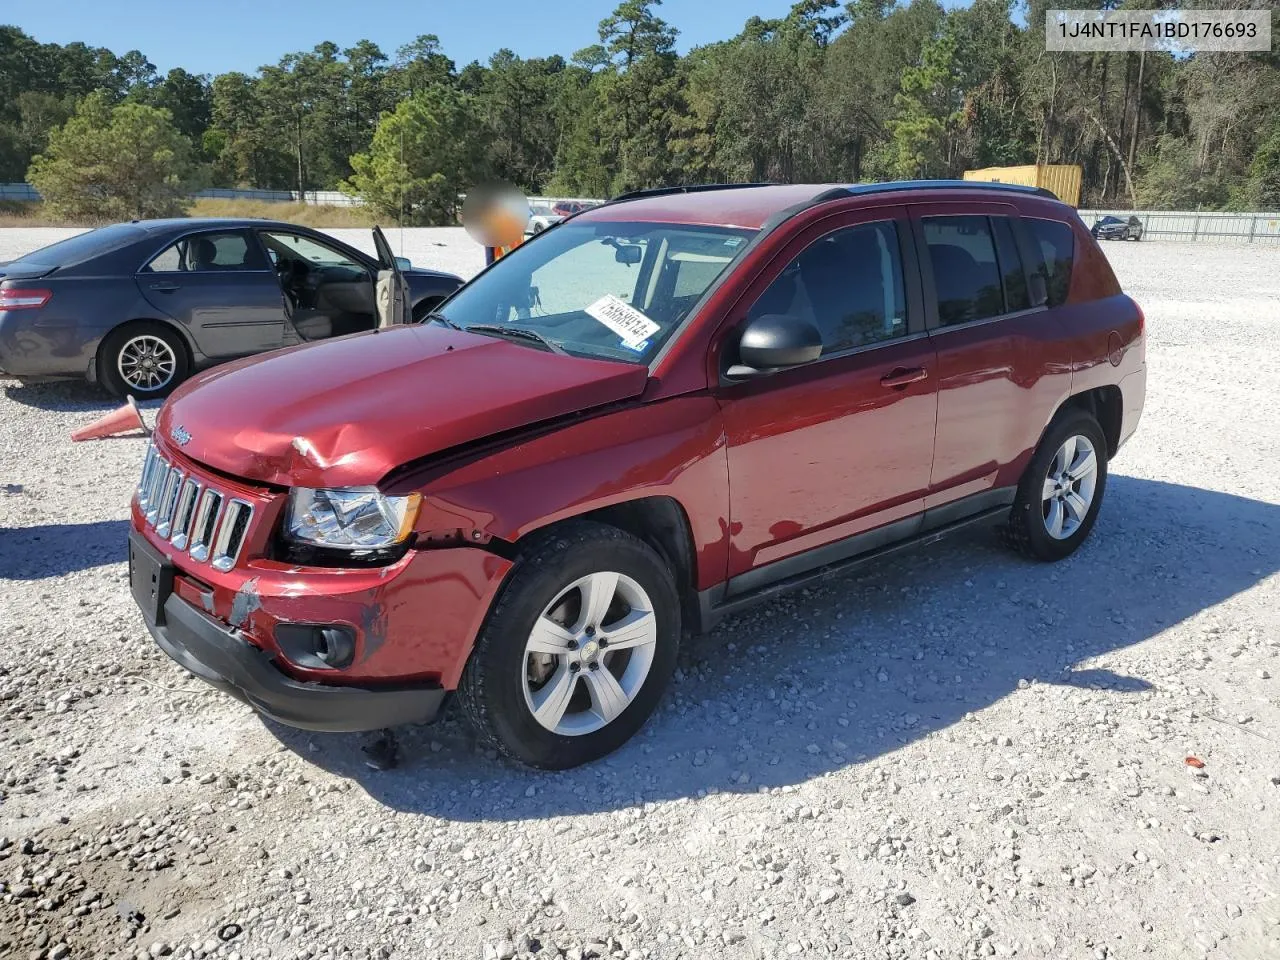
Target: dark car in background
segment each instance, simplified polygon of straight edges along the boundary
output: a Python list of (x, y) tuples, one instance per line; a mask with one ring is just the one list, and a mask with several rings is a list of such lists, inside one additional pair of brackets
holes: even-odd
[(1132, 215), (1126, 219), (1109, 215), (1096, 220), (1091, 229), (1091, 234), (1095, 239), (1116, 240), (1141, 240), (1144, 233), (1144, 225), (1138, 217)]
[(384, 252), (376, 259), (323, 233), (289, 223), (256, 219), (181, 219), (123, 222), (89, 231), (0, 264), (0, 374), (26, 382), (82, 377), (103, 384), (111, 393), (143, 399), (164, 396), (193, 372), (220, 362), (296, 344), (371, 330), (378, 325), (376, 293), (379, 273), (401, 274), (408, 288), (409, 319), (420, 320), (463, 283), (453, 274), (413, 268), (409, 261), (394, 257), (376, 227), (374, 245)]

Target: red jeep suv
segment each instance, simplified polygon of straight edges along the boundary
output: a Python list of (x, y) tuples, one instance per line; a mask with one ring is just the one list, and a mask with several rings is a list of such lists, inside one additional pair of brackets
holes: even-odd
[(1041, 189), (946, 181), (850, 186), (773, 185), (688, 187), (628, 194), (545, 231), (478, 275), (422, 322), (279, 351), (206, 371), (180, 388), (161, 410), (132, 509), (131, 586), (157, 644), (191, 672), (287, 725), (350, 732), (432, 720), (453, 691), (487, 743), (536, 768), (565, 768), (600, 757), (629, 739), (652, 712), (675, 665), (679, 640), (760, 599), (981, 520), (1000, 524), (1013, 548), (1042, 561), (1068, 557), (1091, 532), (1103, 498), (1108, 462), (1137, 426), (1145, 395), (1144, 320), (1076, 213)]

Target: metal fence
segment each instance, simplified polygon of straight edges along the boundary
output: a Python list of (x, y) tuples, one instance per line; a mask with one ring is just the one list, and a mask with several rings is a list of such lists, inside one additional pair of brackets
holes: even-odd
[[(256, 189), (211, 188), (195, 192), (193, 196), (197, 198), (242, 199), (270, 202), (298, 202), (299, 195), (297, 191)], [(320, 205), (349, 206), (360, 205), (362, 201), (339, 191), (306, 191), (300, 195), (302, 203)], [(0, 184), (0, 201), (37, 202), (41, 197), (34, 187), (25, 183)]]
[[(211, 188), (196, 192), (193, 196), (197, 198), (241, 199), (269, 202), (299, 202), (298, 191), (257, 189)], [(339, 191), (326, 190), (304, 191), (301, 195), (301, 202), (314, 205), (357, 206), (362, 205), (362, 200)], [(0, 201), (21, 202), (39, 202), (40, 196), (34, 187), (26, 183), (0, 184)], [(555, 203), (565, 201), (599, 204), (599, 200), (586, 198), (537, 196), (528, 198), (533, 206), (550, 208)]]
[(1126, 221), (1131, 216), (1136, 216), (1143, 224), (1143, 238), (1192, 242), (1280, 242), (1280, 212), (1219, 212), (1080, 209), (1079, 214), (1088, 227), (1103, 216), (1114, 216)]
[(0, 201), (21, 202), (34, 202), (39, 200), (39, 195), (33, 187), (25, 183), (0, 183)]

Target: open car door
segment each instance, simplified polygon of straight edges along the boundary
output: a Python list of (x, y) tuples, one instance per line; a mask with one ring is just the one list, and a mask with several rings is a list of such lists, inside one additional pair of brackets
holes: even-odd
[(411, 312), (410, 297), (408, 285), (401, 272), (396, 259), (381, 229), (375, 225), (373, 229), (373, 237), (379, 263), (376, 287), (376, 305), (379, 328), (410, 323)]

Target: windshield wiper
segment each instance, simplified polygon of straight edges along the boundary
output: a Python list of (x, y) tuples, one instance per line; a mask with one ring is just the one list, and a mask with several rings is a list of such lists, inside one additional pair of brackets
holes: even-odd
[(422, 322), (437, 321), (450, 328), (456, 330), (461, 330), (462, 328), (449, 319), (442, 313), (438, 311), (433, 311), (422, 317)]
[(544, 337), (532, 329), (521, 327), (492, 324), (472, 324), (464, 328), (468, 331), (481, 334), (490, 334), (515, 339), (519, 339), (538, 343), (553, 353), (564, 355), (568, 355), (566, 351), (558, 344)]

